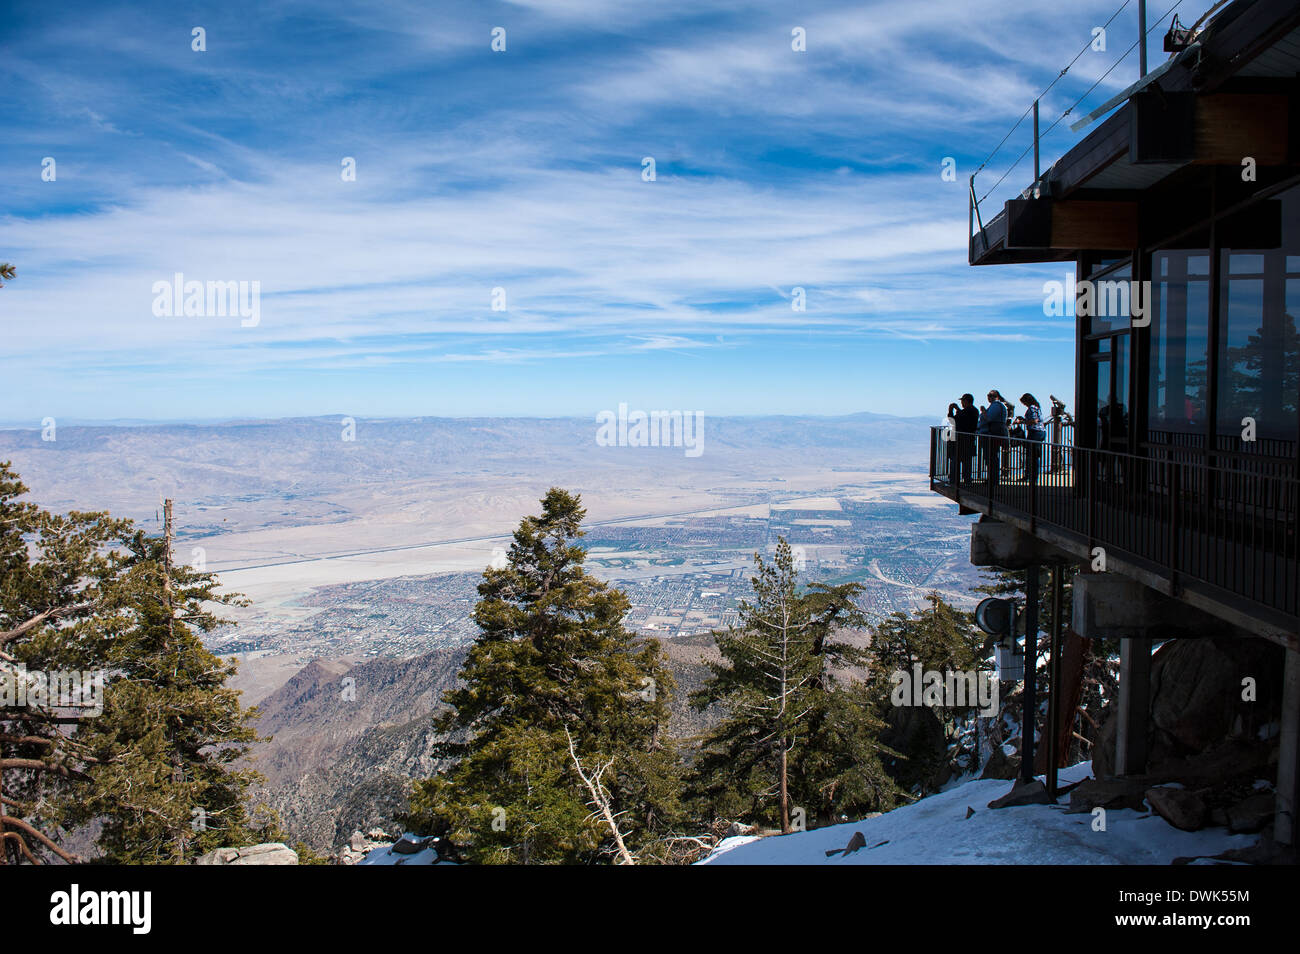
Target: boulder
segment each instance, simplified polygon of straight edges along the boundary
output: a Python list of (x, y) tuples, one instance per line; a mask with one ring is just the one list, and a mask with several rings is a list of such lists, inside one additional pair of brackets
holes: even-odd
[(981, 774), (979, 779), (1001, 779), (1010, 780), (1018, 777), (1020, 765), (1020, 755), (1008, 755), (1000, 745), (995, 746)]
[(1195, 793), (1185, 789), (1166, 786), (1156, 786), (1147, 790), (1145, 796), (1155, 812), (1176, 828), (1186, 831), (1195, 831), (1204, 827), (1208, 820), (1209, 812), (1205, 802)]
[(988, 803), (988, 809), (997, 809), (1035, 804), (1054, 804), (1054, 801), (1048, 793), (1043, 783), (1035, 779), (1029, 782), (1017, 782), (1007, 794)]
[(1117, 715), (1117, 706), (1112, 705), (1106, 710), (1108, 714), (1098, 728), (1091, 750), (1093, 773), (1099, 780), (1115, 776), (1116, 738), (1118, 724)]
[(196, 860), (194, 864), (201, 865), (223, 865), (228, 864), (238, 857), (239, 851), (237, 848), (217, 848), (203, 855)]
[(1182, 782), (1190, 787), (1201, 788), (1213, 785), (1223, 786), (1233, 781), (1253, 780), (1261, 775), (1270, 774), (1269, 764), (1276, 761), (1276, 748), (1269, 743), (1253, 739), (1228, 739), (1200, 753), (1182, 757), (1166, 758), (1152, 764), (1149, 775), (1158, 775), (1164, 779)]
[(266, 843), (247, 847), (226, 847), (215, 849), (200, 857), (195, 863), (199, 865), (298, 865), (297, 853), (282, 843)]
[(376, 827), (364, 835), (358, 830), (354, 830), (348, 840), (347, 844), (340, 851), (336, 859), (336, 864), (347, 865), (357, 864), (371, 852), (377, 849), (389, 847), (392, 843), (392, 839), (381, 830)]
[(1271, 792), (1261, 792), (1250, 796), (1227, 810), (1225, 814), (1228, 829), (1234, 833), (1255, 833), (1262, 830), (1273, 821), (1275, 809), (1275, 795)]
[(1273, 689), (1282, 670), (1283, 648), (1258, 639), (1182, 639), (1165, 642), (1153, 657), (1151, 675), (1151, 716), (1154, 732), (1153, 749), (1166, 748), (1180, 754), (1202, 752), (1234, 735), (1251, 734), (1269, 717), (1260, 704), (1242, 700), (1243, 678), (1250, 677), (1256, 681), (1259, 699), (1281, 698)]
[[(1280, 682), (1284, 649), (1256, 638), (1188, 638), (1166, 640), (1153, 655), (1150, 682), (1150, 728), (1148, 738), (1148, 773), (1165, 773), (1166, 764), (1190, 759), (1215, 750), (1229, 742), (1258, 743), (1260, 729), (1279, 717), (1277, 709), (1281, 697)], [(1112, 705), (1098, 732), (1092, 752), (1094, 773), (1100, 778), (1115, 774), (1116, 707)], [(1242, 682), (1247, 676), (1256, 680), (1257, 703), (1242, 700)]]
[(1142, 812), (1146, 808), (1144, 793), (1151, 784), (1150, 780), (1130, 777), (1088, 778), (1071, 789), (1068, 813), (1088, 813), (1099, 807), (1109, 810), (1129, 809)]

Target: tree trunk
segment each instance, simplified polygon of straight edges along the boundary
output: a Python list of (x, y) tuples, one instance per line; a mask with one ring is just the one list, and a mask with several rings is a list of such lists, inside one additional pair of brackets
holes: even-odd
[[(172, 578), (173, 512), (173, 501), (168, 497), (164, 503), (164, 593), (168, 618), (168, 652), (175, 654), (174, 608)], [(184, 781), (184, 773), (181, 754), (178, 747), (174, 746), (172, 751), (173, 783), (178, 784)], [(185, 862), (185, 834), (183, 829), (179, 829), (176, 834), (175, 845), (175, 863), (182, 866)]]
[[(1058, 714), (1058, 739), (1057, 743), (1058, 769), (1068, 766), (1074, 735), (1075, 724), (1084, 689), (1084, 674), (1091, 647), (1091, 640), (1080, 635), (1072, 629), (1066, 628), (1061, 641), (1061, 686), (1057, 694)], [(1047, 770), (1047, 752), (1045, 747), (1035, 751), (1035, 771), (1040, 774)]]
[(612, 759), (589, 773), (585, 772), (578, 757), (574, 741), (566, 724), (565, 732), (570, 754), (577, 774), (589, 792), (593, 805), (603, 818), (611, 833), (616, 845), (616, 851), (621, 863), (627, 865), (635, 865), (635, 860), (627, 848), (621, 832), (617, 824), (616, 816), (611, 806), (609, 794), (601, 782), (602, 774), (614, 764)]
[(785, 737), (783, 735), (780, 741), (781, 747), (780, 757), (779, 776), (781, 820), (781, 829), (783, 834), (791, 834), (790, 816), (788, 796), (788, 748)]

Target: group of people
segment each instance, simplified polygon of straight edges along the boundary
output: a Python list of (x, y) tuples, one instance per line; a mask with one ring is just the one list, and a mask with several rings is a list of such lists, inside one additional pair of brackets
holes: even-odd
[(948, 416), (952, 439), (948, 442), (950, 479), (952, 483), (969, 483), (972, 476), (972, 463), (978, 447), (987, 464), (989, 485), (996, 485), (1000, 478), (1002, 453), (1010, 437), (1027, 439), (1026, 474), (1037, 473), (1040, 457), (1040, 444), (1046, 439), (1046, 426), (1041, 406), (1035, 397), (1026, 391), (1019, 400), (1026, 407), (1023, 414), (1015, 417), (1015, 406), (994, 389), (987, 393), (988, 404), (976, 409), (973, 394), (967, 393), (961, 396), (959, 405), (954, 402), (949, 405)]

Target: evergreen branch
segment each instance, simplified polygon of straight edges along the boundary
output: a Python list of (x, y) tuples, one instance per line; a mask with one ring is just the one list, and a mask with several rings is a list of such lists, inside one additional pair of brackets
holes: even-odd
[(45, 623), (65, 616), (83, 613), (93, 608), (96, 604), (91, 601), (70, 605), (53, 607), (31, 617), (27, 620), (14, 628), (0, 633), (0, 647), (22, 636)]
[(70, 864), (76, 864), (81, 862), (80, 858), (60, 848), (43, 833), (23, 820), (7, 815), (0, 815), (0, 826), (12, 826), (20, 829), (35, 838), (64, 861)]

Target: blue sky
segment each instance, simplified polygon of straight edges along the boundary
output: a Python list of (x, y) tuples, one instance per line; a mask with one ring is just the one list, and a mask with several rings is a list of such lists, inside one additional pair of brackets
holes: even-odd
[[(1043, 316), (1042, 285), (1065, 266), (970, 269), (965, 263), (967, 177), (1123, 0), (754, 3), (585, 0), (443, 3), (269, 2), (253, 4), (93, 3), (11, 11), (0, 44), (6, 132), (0, 139), (0, 259), (16, 263), (19, 278), (0, 290), (0, 420), (273, 417), (300, 415), (589, 415), (614, 406), (700, 410), (707, 414), (879, 412), (935, 416), (962, 390), (1072, 394), (1072, 324)], [(260, 282), (260, 320), (155, 316), (153, 285), (180, 272), (189, 280)], [(1106, 52), (1087, 52), (1043, 102), (1044, 127), (1109, 70), (1136, 39), (1136, 2), (1110, 23)], [(1077, 139), (1068, 122), (1137, 78), (1134, 52), (1043, 143), (1048, 163)], [(981, 196), (1030, 142), (1025, 123), (976, 181)], [(991, 196), (986, 215), (1032, 178), (1027, 158)], [(493, 27), (505, 28), (506, 51), (491, 50)], [(342, 181), (343, 157), (356, 159), (356, 181)], [(944, 157), (956, 159), (956, 182), (941, 178)], [(192, 50), (192, 28), (205, 30), (206, 52)], [(793, 28), (806, 31), (806, 52), (792, 50)], [(656, 179), (643, 181), (642, 158), (654, 157)], [(791, 309), (794, 288), (805, 289), (806, 311)], [(492, 310), (493, 288), (505, 289), (505, 311)], [(44, 158), (55, 159), (55, 181), (41, 179)]]

